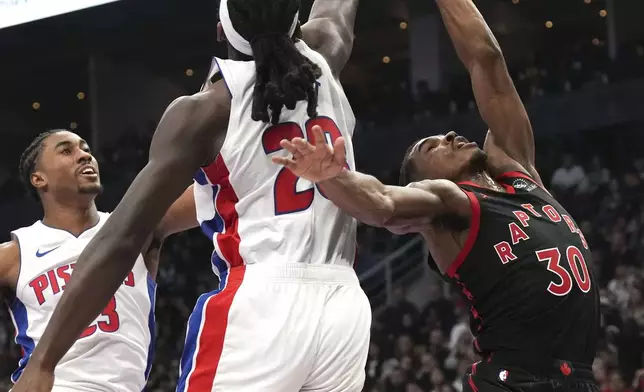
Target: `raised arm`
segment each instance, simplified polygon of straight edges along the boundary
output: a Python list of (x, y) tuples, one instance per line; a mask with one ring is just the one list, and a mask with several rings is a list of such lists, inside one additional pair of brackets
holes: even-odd
[(50, 375), (58, 362), (73, 344), (83, 330), (100, 312), (131, 270), (138, 255), (146, 241), (153, 232), (170, 206), (188, 187), (196, 170), (216, 156), (225, 136), (230, 108), (230, 98), (223, 81), (215, 84), (206, 91), (189, 97), (182, 97), (173, 102), (162, 117), (151, 144), (149, 162), (136, 178), (110, 218), (83, 251), (62, 297), (41, 339), (33, 353), (27, 369), (19, 381), (28, 383)]
[(492, 166), (500, 166), (496, 170), (501, 171), (506, 169), (526, 171), (536, 179), (540, 181), (535, 165), (535, 149), (533, 131), (525, 108), (517, 92), (510, 76), (499, 44), (472, 0), (436, 0), (448, 32), (460, 58), (470, 73), (474, 94), (481, 116), (491, 129), (485, 144), (485, 149), (493, 160)]
[(345, 169), (345, 147), (343, 137), (338, 138), (334, 146), (327, 145), (323, 131), (318, 125), (312, 128), (315, 146), (301, 138), (296, 138), (291, 141), (283, 140), (280, 146), (293, 154), (292, 158), (274, 157), (273, 162), (287, 166), (297, 176), (318, 183), (327, 198), (343, 210), (357, 219), (372, 226), (384, 227), (397, 234), (412, 232), (419, 232), (427, 228), (435, 217), (445, 214), (454, 214), (468, 218), (471, 213), (469, 199), (454, 183), (444, 180), (429, 180), (411, 184), (406, 187), (384, 185), (374, 177)]
[(359, 0), (315, 0), (308, 21), (301, 28), (304, 40), (310, 47), (320, 53), (328, 62), (334, 75), (338, 77), (349, 59), (353, 48), (355, 22)]

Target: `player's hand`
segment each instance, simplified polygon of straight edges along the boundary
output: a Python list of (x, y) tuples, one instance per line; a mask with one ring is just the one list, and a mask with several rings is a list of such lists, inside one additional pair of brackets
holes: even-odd
[(18, 381), (11, 390), (11, 392), (51, 392), (54, 381), (54, 372), (52, 371), (42, 369), (38, 364), (30, 362), (23, 372)]
[(277, 157), (273, 157), (272, 161), (277, 164), (283, 165), (293, 172), (297, 176), (315, 182), (320, 182), (334, 177), (340, 174), (343, 170), (346, 163), (345, 142), (343, 137), (339, 137), (335, 142), (333, 146), (327, 144), (323, 130), (318, 126), (314, 126), (312, 129), (314, 140), (314, 145), (302, 138), (295, 138), (290, 141), (284, 139), (280, 143), (281, 147), (293, 154), (291, 158)]

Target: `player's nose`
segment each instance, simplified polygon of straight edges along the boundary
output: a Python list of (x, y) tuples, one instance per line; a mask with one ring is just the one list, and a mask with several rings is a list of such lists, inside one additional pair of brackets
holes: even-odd
[(88, 163), (92, 161), (94, 159), (93, 158), (92, 154), (88, 152), (80, 149), (77, 158), (77, 163)]

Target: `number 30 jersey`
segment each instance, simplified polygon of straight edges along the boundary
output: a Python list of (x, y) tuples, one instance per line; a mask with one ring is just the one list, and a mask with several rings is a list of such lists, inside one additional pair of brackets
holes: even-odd
[[(140, 392), (144, 388), (151, 366), (154, 337), (154, 307), (156, 284), (149, 274), (143, 259), (140, 255), (133, 269), (102, 313), (84, 332), (56, 367), (54, 392), (71, 391), (117, 391)], [(11, 377), (13, 382), (17, 381), (28, 362), (31, 354), (42, 335), (73, 271), (80, 254), (109, 217), (108, 213), (99, 213), (100, 219), (98, 224), (82, 233), (77, 237), (66, 231), (45, 226), (40, 220), (30, 226), (13, 231), (12, 235), (19, 241), (21, 264), (15, 299), (9, 303), (10, 314), (16, 329), (16, 343), (22, 347), (22, 356), (16, 370)]]
[(569, 214), (550, 194), (527, 175), (519, 172), (510, 172), (497, 177), (497, 182), (506, 188), (506, 193), (478, 187), (475, 183), (458, 183), (470, 199), (472, 214), (469, 235), (462, 251), (446, 273), (461, 289), (471, 306), (472, 320), (471, 327), (476, 339), (473, 346), (482, 354), (510, 358), (518, 357), (533, 361), (562, 360), (590, 364), (594, 359), (599, 330), (599, 289), (592, 273), (592, 259), (588, 244), (578, 225)]
[(280, 147), (280, 140), (302, 137), (312, 141), (312, 126), (320, 125), (330, 143), (342, 135), (346, 142), (347, 168), (355, 169), (354, 156), (351, 139), (355, 125), (355, 116), (340, 84), (334, 77), (325, 59), (299, 39), (295, 45), (302, 54), (318, 65), (322, 72), (315, 87), (318, 93), (317, 117), (311, 119), (307, 113), (307, 101), (298, 102), (293, 111), (283, 108), (278, 125), (251, 120), (256, 75), (255, 61), (237, 61), (214, 59), (205, 87), (222, 76), (231, 96), (231, 111), (227, 134), (219, 155), (214, 162), (198, 171), (195, 176), (195, 193), (198, 220), (204, 233), (212, 240), (215, 248), (212, 258), (213, 270), (219, 275), (231, 267), (257, 263), (296, 263), (352, 265), (355, 256), (356, 240), (356, 221), (329, 201), (317, 186), (306, 180), (295, 176), (287, 169), (272, 163), (272, 156), (288, 156), (288, 152)]

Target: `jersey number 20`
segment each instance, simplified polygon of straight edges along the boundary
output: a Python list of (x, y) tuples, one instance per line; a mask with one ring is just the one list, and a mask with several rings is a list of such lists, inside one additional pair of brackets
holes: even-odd
[[(274, 201), (275, 215), (280, 215), (293, 213), (306, 210), (311, 206), (315, 196), (315, 189), (311, 188), (301, 191), (297, 191), (297, 183), (299, 178), (286, 168), (282, 168), (278, 174), (274, 186)], [(299, 124), (292, 122), (285, 122), (270, 127), (262, 134), (262, 143), (265, 153), (269, 155), (282, 150), (280, 143), (283, 139), (291, 140), (298, 137), (304, 138), (304, 132), (302, 128)], [(334, 143), (336, 139), (342, 136), (338, 127), (334, 121), (327, 117), (317, 117), (307, 121), (305, 125), (306, 135), (306, 140), (313, 140), (312, 130), (313, 126), (317, 125), (321, 127), (327, 137), (327, 142)]]

